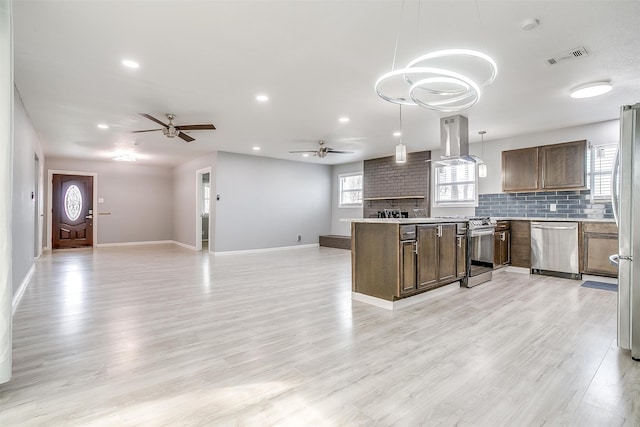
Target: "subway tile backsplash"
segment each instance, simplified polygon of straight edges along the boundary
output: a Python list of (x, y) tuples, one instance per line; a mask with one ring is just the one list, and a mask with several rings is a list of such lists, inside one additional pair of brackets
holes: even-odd
[[(611, 202), (601, 203), (592, 203), (590, 199), (590, 190), (572, 191), (529, 192), (484, 194), (479, 195), (479, 203), (475, 211), (476, 216), (510, 217), (566, 218), (579, 218), (594, 219), (613, 218), (613, 214)], [(552, 212), (549, 208), (551, 204), (556, 204), (556, 211)]]

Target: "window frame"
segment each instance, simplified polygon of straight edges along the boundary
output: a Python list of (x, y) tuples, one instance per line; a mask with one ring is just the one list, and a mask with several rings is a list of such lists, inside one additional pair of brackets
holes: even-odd
[[(348, 173), (338, 174), (338, 208), (356, 208), (363, 207), (363, 172), (352, 172)], [(354, 189), (347, 190), (343, 189), (343, 179), (346, 178), (352, 177), (355, 176), (361, 176), (361, 186), (359, 190), (352, 190)], [(342, 203), (342, 196), (344, 192), (354, 192), (356, 191), (360, 191), (361, 197), (359, 203)]]
[[(478, 207), (478, 169), (475, 162), (469, 162), (469, 166), (473, 167), (473, 171), (472, 174), (474, 178), (472, 181), (454, 181), (442, 184), (438, 183), (438, 176), (437, 169), (443, 167), (459, 166), (454, 164), (444, 164), (437, 162), (433, 162), (431, 170), (432, 182), (432, 202), (431, 206), (434, 208), (447, 207)], [(441, 201), (437, 198), (439, 194), (438, 187), (447, 185), (450, 186), (455, 185), (459, 185), (462, 184), (473, 184), (474, 188), (474, 200), (452, 201)]]
[[(596, 151), (602, 147), (615, 147), (617, 151), (618, 143), (603, 143), (605, 144), (589, 145), (588, 150), (587, 175), (587, 189), (589, 189), (590, 201), (595, 204), (607, 203), (611, 202), (611, 197), (610, 186), (606, 195), (596, 196), (595, 197), (593, 189), (595, 184), (595, 179), (598, 174), (599, 176), (606, 175), (611, 175), (613, 168), (613, 161), (610, 170), (594, 172), (596, 163)], [(615, 160), (615, 152), (614, 154), (614, 162)]]

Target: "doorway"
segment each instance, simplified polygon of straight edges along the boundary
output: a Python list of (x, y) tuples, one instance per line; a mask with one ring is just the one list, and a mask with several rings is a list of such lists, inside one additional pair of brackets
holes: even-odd
[(38, 258), (41, 253), (41, 238), (42, 230), (41, 225), (40, 202), (40, 164), (39, 157), (35, 154), (34, 165), (34, 190), (31, 196), (33, 201), (34, 229), (34, 258)]
[(51, 226), (52, 236), (51, 244), (53, 249), (93, 247), (94, 242), (93, 217), (93, 176), (77, 175), (53, 174), (51, 195), (52, 201), (52, 222)]
[(211, 190), (212, 186), (211, 167), (196, 170), (196, 249), (205, 252), (209, 252), (212, 250), (211, 229), (212, 204), (211, 203)]

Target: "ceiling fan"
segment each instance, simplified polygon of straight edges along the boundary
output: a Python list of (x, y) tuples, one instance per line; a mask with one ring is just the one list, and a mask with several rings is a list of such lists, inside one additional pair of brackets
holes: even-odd
[(138, 113), (142, 116), (164, 127), (156, 129), (133, 131), (130, 133), (141, 133), (161, 130), (166, 137), (171, 138), (178, 137), (187, 142), (193, 142), (195, 139), (183, 132), (185, 131), (202, 130), (216, 130), (215, 126), (212, 124), (184, 125), (174, 125), (173, 122), (176, 116), (172, 114), (165, 114), (169, 122), (170, 123), (166, 124), (150, 115), (143, 113)]
[(352, 151), (345, 151), (335, 150), (332, 148), (324, 146), (325, 142), (324, 140), (319, 140), (318, 142), (320, 146), (318, 150), (307, 150), (289, 151), (289, 153), (311, 153), (315, 156), (321, 158), (325, 158), (329, 153), (338, 154), (352, 154)]

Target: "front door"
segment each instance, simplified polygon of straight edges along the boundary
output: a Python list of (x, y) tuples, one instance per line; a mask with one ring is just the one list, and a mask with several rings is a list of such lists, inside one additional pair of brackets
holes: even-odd
[(67, 248), (93, 247), (93, 176), (64, 175), (54, 174), (52, 186), (52, 249)]

